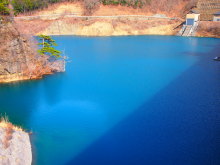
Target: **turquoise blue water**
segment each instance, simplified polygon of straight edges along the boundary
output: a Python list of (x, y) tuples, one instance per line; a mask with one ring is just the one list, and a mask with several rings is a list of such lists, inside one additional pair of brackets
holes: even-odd
[(31, 138), (33, 149), (34, 165), (162, 165), (219, 165), (220, 141), (219, 133), (220, 127), (220, 63), (212, 60), (215, 56), (220, 55), (220, 40), (211, 38), (187, 38), (167, 36), (142, 36), (120, 37), (88, 37), (61, 36), (53, 38), (59, 43), (58, 48), (64, 51), (69, 57), (66, 72), (48, 76), (41, 80), (37, 80), (0, 85), (0, 114), (7, 114), (13, 123), (19, 125), (32, 132)]

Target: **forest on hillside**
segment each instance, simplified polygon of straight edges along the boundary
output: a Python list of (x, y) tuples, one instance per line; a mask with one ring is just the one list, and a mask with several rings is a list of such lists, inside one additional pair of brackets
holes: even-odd
[[(91, 14), (93, 10), (97, 8), (100, 4), (107, 5), (116, 5), (129, 6), (135, 8), (139, 8), (148, 7), (152, 10), (156, 10), (159, 9), (162, 11), (166, 11), (168, 12), (173, 10), (177, 5), (186, 4), (185, 6), (186, 10), (191, 7), (195, 6), (197, 0), (11, 0), (11, 2), (14, 8), (15, 14), (34, 11), (33, 10), (46, 8), (51, 4), (59, 2), (65, 2), (70, 1), (68, 2), (80, 1), (84, 4), (85, 12), (86, 10), (88, 14)], [(10, 0), (0, 0), (0, 14), (8, 14), (10, 10), (6, 7), (9, 1)]]
[(0, 15), (9, 15), (10, 10), (9, 10), (8, 6), (9, 2), (8, 0), (0, 0)]

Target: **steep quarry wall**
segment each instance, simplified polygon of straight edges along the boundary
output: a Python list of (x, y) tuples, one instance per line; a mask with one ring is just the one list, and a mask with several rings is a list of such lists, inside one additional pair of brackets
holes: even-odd
[(177, 20), (155, 19), (150, 20), (133, 18), (122, 18), (116, 19), (96, 18), (89, 19), (73, 18), (60, 18), (52, 20), (48, 19), (23, 20), (15, 20), (19, 26), (20, 31), (24, 34), (30, 34), (35, 35), (39, 34), (52, 35), (68, 35), (91, 36), (109, 36), (132, 35), (175, 35), (179, 29), (175, 29), (181, 22)]
[[(181, 19), (172, 19), (175, 15), (167, 15), (167, 13), (157, 12), (158, 18), (146, 18), (146, 16), (153, 16), (156, 14), (143, 9), (135, 9), (131, 7), (116, 5), (100, 5), (100, 7), (94, 10), (93, 14), (86, 17), (82, 14), (85, 13), (82, 3), (76, 2), (72, 3), (68, 2), (52, 5), (45, 9), (33, 12), (34, 13), (21, 14), (15, 19), (17, 24), (18, 24), (22, 34), (29, 34), (34, 35), (38, 34), (55, 35), (69, 35), (92, 36), (107, 36), (130, 35), (173, 35), (177, 33), (178, 29), (174, 29), (181, 23)], [(168, 18), (159, 18), (164, 16)], [(134, 17), (134, 15), (138, 15), (138, 17)], [(180, 4), (180, 8), (182, 8)]]
[[(180, 25), (185, 21), (185, 16), (192, 8), (196, 6), (197, 0), (193, 0), (181, 1), (183, 0), (173, 1), (161, 0), (158, 5), (158, 1), (152, 1), (151, 5), (144, 8), (134, 8), (126, 6), (114, 5), (101, 5), (92, 12), (89, 17), (83, 18), (85, 11), (82, 3), (78, 2), (63, 2), (50, 5), (47, 9), (39, 10), (29, 13), (21, 14), (15, 19), (23, 35), (24, 34), (29, 34), (34, 35), (38, 34), (53, 35), (69, 35), (92, 36), (108, 36), (131, 35), (176, 35), (179, 31), (181, 27)], [(208, 37), (220, 37), (219, 28), (220, 30), (218, 23), (207, 23), (202, 21), (198, 28), (198, 33), (194, 34), (197, 36)], [(124, 15), (160, 16), (166, 15), (169, 19), (147, 19), (143, 17), (131, 17), (109, 18), (111, 16), (119, 16)], [(103, 17), (107, 16), (108, 18), (90, 18), (93, 17), (99, 17), (99, 16)], [(217, 0), (208, 0), (212, 2)], [(204, 1), (206, 0), (199, 0)]]
[(48, 59), (50, 57), (38, 55), (36, 52), (36, 48), (34, 48), (26, 38), (21, 36), (21, 35), (16, 28), (14, 23), (10, 22), (5, 22), (7, 23), (1, 23), (0, 26), (0, 79), (0, 83), (16, 81), (21, 80), (36, 79), (40, 78), (44, 75), (47, 74), (51, 74), (54, 72), (63, 70), (63, 67), (49, 62)]

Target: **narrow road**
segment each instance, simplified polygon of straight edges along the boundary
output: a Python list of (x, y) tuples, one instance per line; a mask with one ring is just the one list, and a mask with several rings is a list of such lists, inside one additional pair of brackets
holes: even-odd
[(174, 20), (179, 19), (174, 17), (169, 17), (161, 15), (162, 16), (158, 15), (151, 16), (141, 15), (123, 15), (107, 16), (85, 16), (77, 15), (77, 13), (71, 13), (69, 14), (55, 14), (45, 15), (29, 16), (25, 16), (15, 17), (15, 19), (25, 19), (29, 20), (33, 19), (46, 18), (60, 17), (73, 18), (107, 18), (111, 19), (124, 18), (129, 18), (131, 17), (136, 18), (134, 17), (138, 18), (149, 19), (163, 19)]

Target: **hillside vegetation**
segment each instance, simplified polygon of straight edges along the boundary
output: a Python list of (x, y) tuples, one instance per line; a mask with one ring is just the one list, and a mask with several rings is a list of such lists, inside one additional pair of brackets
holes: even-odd
[(220, 22), (204, 21), (202, 22), (200, 22), (200, 24), (198, 28), (196, 36), (202, 37), (206, 36), (204, 37), (213, 37), (220, 38)]
[(10, 11), (8, 7), (9, 1), (7, 0), (0, 0), (0, 15), (9, 15), (10, 13)]
[(197, 0), (12, 0), (12, 2), (14, 9), (16, 13), (21, 13), (33, 11), (33, 10), (46, 8), (51, 4), (61, 2), (75, 2), (77, 1), (82, 2), (83, 6), (85, 10), (85, 14), (91, 14), (101, 5), (114, 5), (129, 6), (135, 8), (144, 8), (149, 11), (149, 10), (153, 12), (156, 11), (162, 11), (171, 12), (178, 8), (179, 10), (179, 6), (183, 6), (181, 13), (184, 13), (184, 11), (188, 11), (191, 8), (196, 4)]

